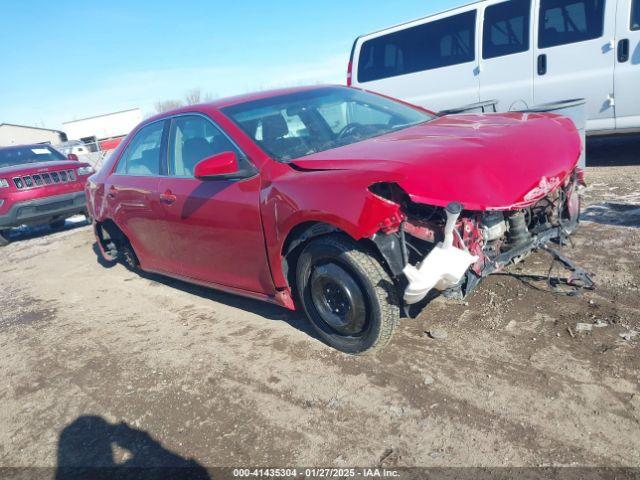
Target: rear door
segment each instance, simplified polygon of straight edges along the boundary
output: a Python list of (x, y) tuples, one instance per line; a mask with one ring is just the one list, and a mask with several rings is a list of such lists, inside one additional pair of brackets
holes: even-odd
[(615, 128), (615, 122), (613, 72), (615, 59), (614, 38), (616, 0), (539, 0), (540, 5), (537, 18), (536, 72), (534, 82), (534, 102), (538, 104), (568, 99), (583, 98), (587, 99), (587, 130), (611, 130)]
[(640, 0), (619, 0), (616, 27), (616, 43), (617, 47), (616, 56), (615, 77), (616, 129), (640, 129)]
[(505, 111), (524, 108), (533, 104), (533, 57), (531, 20), (533, 7), (532, 0), (510, 0), (490, 4), (482, 8), (483, 15), (480, 52), (480, 100), (498, 100), (498, 110)]
[(128, 237), (144, 269), (171, 272), (171, 251), (164, 249), (161, 242), (162, 230), (159, 221), (163, 214), (158, 195), (158, 185), (160, 178), (160, 168), (163, 151), (163, 140), (165, 136), (165, 121), (158, 121), (142, 127), (130, 141), (117, 164), (115, 172), (105, 181), (106, 199), (114, 220)]
[(407, 101), (434, 110), (442, 110), (476, 102), (479, 98), (478, 64), (476, 54), (477, 9), (468, 7), (455, 14), (439, 15), (421, 23), (400, 26), (377, 35), (365, 38), (360, 45), (359, 54), (354, 64), (355, 85)]
[(159, 189), (164, 213), (159, 223), (162, 227), (165, 242), (171, 246), (173, 260), (180, 265), (181, 275), (204, 283), (220, 285), (271, 295), (275, 292), (268, 264), (259, 206), (260, 176), (239, 180), (215, 179), (205, 181), (197, 180), (193, 175), (195, 165), (205, 158), (219, 153), (231, 151), (235, 152), (240, 163), (249, 161), (246, 157), (221, 129), (209, 118), (198, 114), (177, 116), (172, 119), (168, 147), (168, 175), (159, 181)]

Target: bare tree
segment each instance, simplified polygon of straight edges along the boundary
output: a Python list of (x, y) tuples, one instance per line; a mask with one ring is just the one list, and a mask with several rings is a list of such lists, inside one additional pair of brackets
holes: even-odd
[(185, 94), (185, 102), (187, 105), (191, 105), (198, 104), (202, 102), (202, 90), (199, 88), (194, 88), (190, 90)]
[(156, 102), (154, 106), (157, 113), (161, 113), (170, 110), (181, 107), (183, 105), (181, 101), (177, 100), (165, 100)]

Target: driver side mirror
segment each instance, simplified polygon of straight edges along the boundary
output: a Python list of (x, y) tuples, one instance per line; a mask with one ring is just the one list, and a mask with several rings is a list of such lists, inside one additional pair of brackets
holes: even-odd
[[(211, 180), (232, 180), (246, 178), (253, 176), (257, 172), (251, 165), (241, 169), (239, 166), (238, 158), (235, 152), (227, 151), (206, 158), (197, 163), (194, 169), (194, 177), (202, 181)], [(250, 162), (242, 162), (247, 164)]]

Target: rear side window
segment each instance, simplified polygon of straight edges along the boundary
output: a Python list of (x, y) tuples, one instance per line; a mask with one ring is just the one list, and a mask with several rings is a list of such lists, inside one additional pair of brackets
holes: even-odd
[(488, 59), (523, 52), (529, 50), (530, 24), (531, 0), (513, 0), (491, 6), (485, 9), (484, 19), (483, 42), (483, 58)]
[(579, 42), (598, 38), (603, 36), (605, 0), (541, 0), (540, 9), (539, 38), (539, 48), (544, 48)]
[(640, 0), (633, 0), (631, 10), (631, 15), (630, 30), (640, 30)]
[(402, 30), (366, 41), (362, 46), (358, 66), (358, 81), (365, 82), (475, 61), (475, 34), (476, 10), (457, 15)]
[(164, 121), (158, 121), (142, 128), (133, 138), (125, 150), (120, 160), (116, 169), (116, 173), (139, 176), (158, 176), (160, 172), (160, 160)]

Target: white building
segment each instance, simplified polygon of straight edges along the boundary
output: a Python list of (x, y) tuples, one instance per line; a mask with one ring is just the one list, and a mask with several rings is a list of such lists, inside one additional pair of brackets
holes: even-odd
[(41, 143), (58, 144), (67, 140), (65, 133), (57, 130), (28, 126), (19, 125), (4, 123), (0, 123), (0, 147), (5, 146), (29, 144)]
[(127, 110), (75, 120), (63, 123), (64, 128), (69, 140), (80, 140), (88, 143), (117, 138), (127, 135), (136, 125), (142, 121), (142, 111), (138, 108)]

